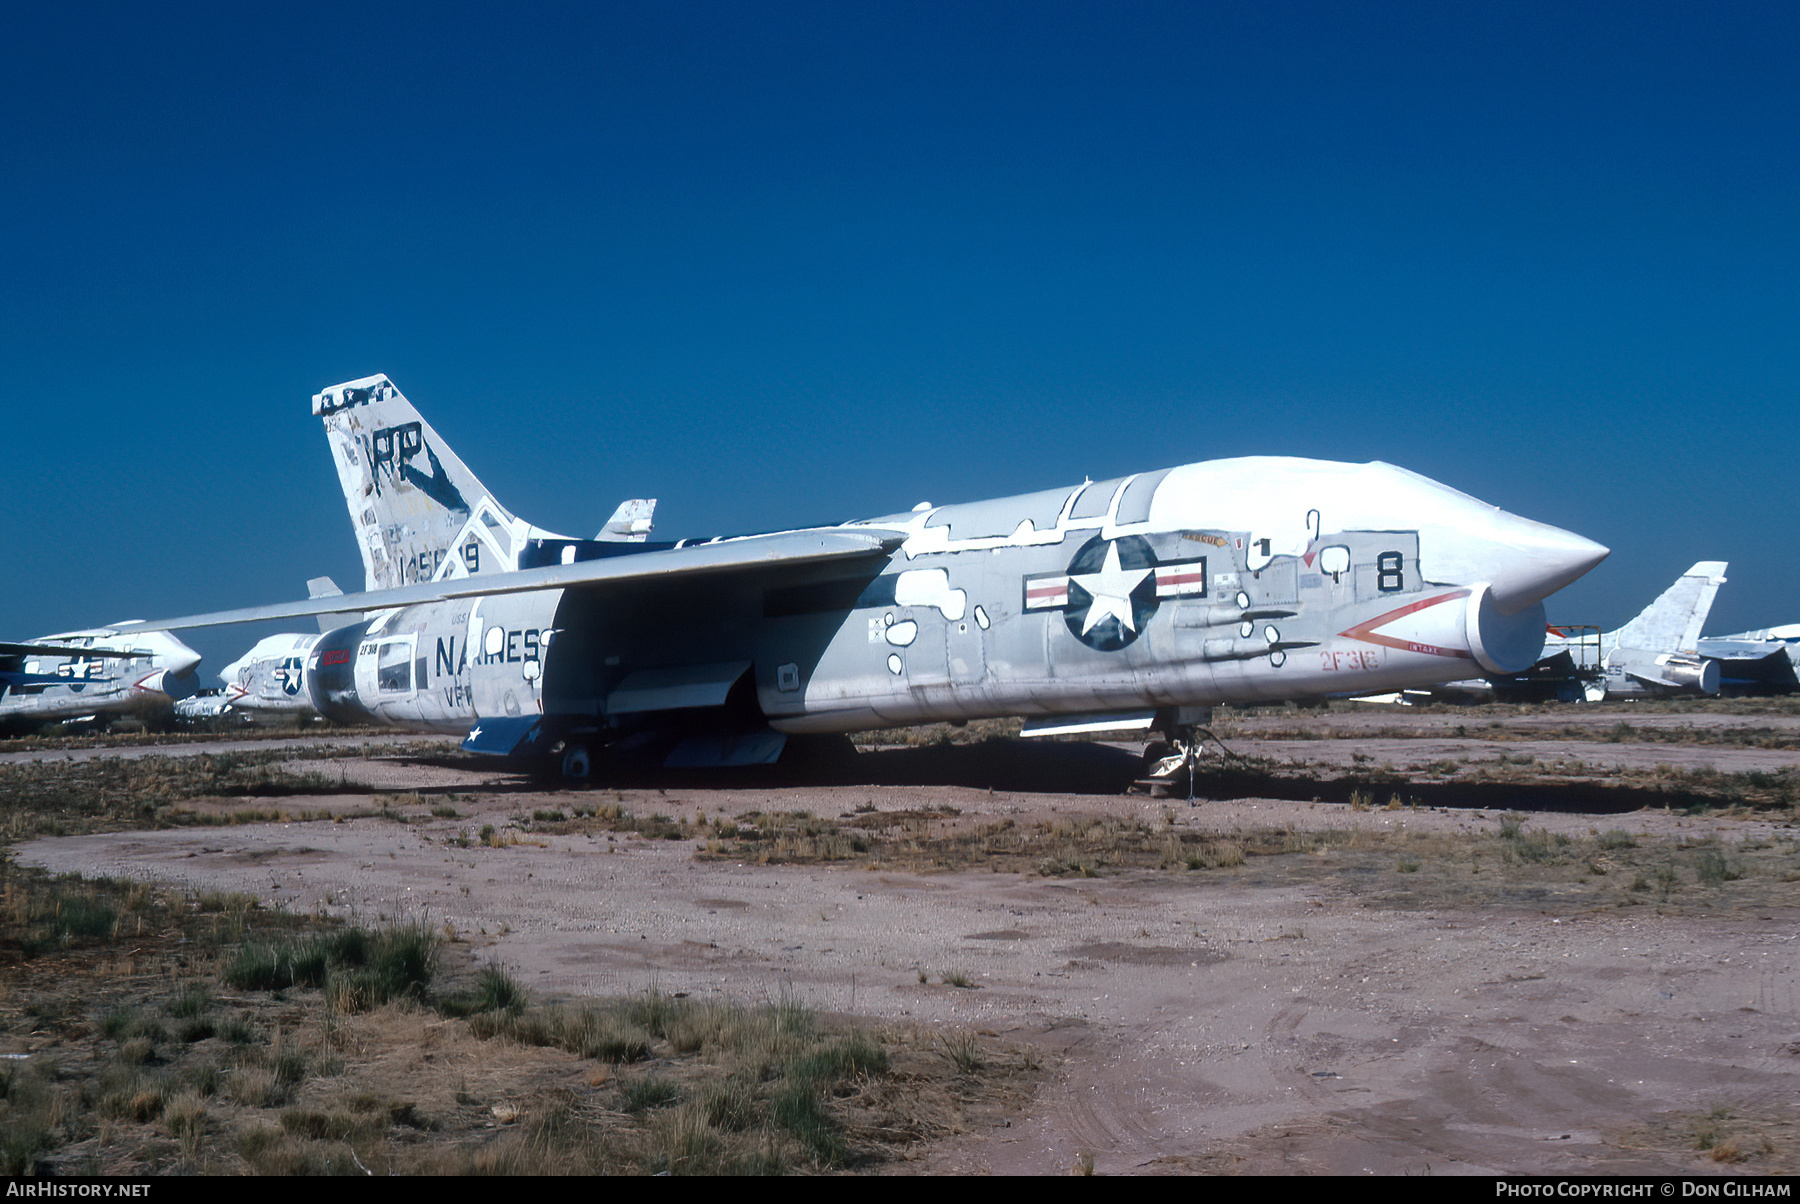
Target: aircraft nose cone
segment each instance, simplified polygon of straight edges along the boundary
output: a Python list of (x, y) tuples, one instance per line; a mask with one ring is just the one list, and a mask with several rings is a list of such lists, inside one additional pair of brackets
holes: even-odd
[(1491, 535), (1497, 547), (1495, 555), (1496, 566), (1490, 584), (1497, 607), (1508, 614), (1538, 602), (1582, 576), (1609, 555), (1610, 549), (1575, 533), (1501, 512), (1503, 518)]
[[(1488, 584), (1492, 604), (1501, 615), (1514, 615), (1532, 607), (1592, 569), (1610, 553), (1606, 547), (1567, 530), (1522, 517), (1427, 478), (1387, 465), (1374, 465), (1361, 495), (1385, 503), (1386, 513), (1366, 515), (1397, 531), (1415, 527), (1420, 531), (1421, 568), (1428, 581)], [(1385, 529), (1370, 520), (1370, 529)]]
[(202, 659), (202, 655), (173, 637), (168, 637), (169, 648), (157, 658), (169, 675), (176, 677), (184, 677), (198, 665)]

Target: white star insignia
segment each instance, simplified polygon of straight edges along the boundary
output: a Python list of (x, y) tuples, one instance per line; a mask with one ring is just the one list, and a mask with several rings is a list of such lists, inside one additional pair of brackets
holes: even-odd
[(1099, 622), (1109, 615), (1117, 618), (1125, 630), (1136, 631), (1130, 594), (1153, 570), (1148, 568), (1127, 570), (1121, 568), (1117, 542), (1109, 544), (1103, 564), (1098, 573), (1071, 575), (1070, 579), (1088, 593), (1092, 600), (1081, 632), (1084, 636)]

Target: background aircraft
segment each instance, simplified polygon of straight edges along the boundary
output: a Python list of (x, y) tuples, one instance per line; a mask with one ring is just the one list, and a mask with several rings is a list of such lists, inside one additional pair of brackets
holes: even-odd
[(1554, 636), (1546, 642), (1546, 655), (1568, 654), (1578, 669), (1598, 668), (1601, 677), (1586, 688), (1589, 699), (1643, 698), (1685, 694), (1716, 694), (1719, 689), (1719, 667), (1698, 651), (1700, 631), (1725, 580), (1726, 561), (1697, 562), (1650, 605), (1622, 628), (1599, 635), (1596, 641), (1585, 643), (1580, 639)]
[(152, 717), (169, 709), (173, 701), (195, 693), (200, 655), (163, 630), (118, 630), (128, 625), (47, 636), (24, 643), (0, 643), (0, 729), (18, 732), (54, 722), (80, 722), (130, 714)]
[(539, 530), (503, 509), (383, 375), (328, 388), (312, 399), (326, 423), (371, 580), (409, 582), (389, 589), (168, 621), (168, 628), (361, 610), (365, 617), (324, 636), (305, 666), (312, 700), (327, 717), (467, 733), (465, 748), (507, 754), (559, 753), (570, 776), (586, 775), (591, 748), (659, 748), (672, 766), (772, 761), (789, 736), (991, 716), (1138, 717), (1181, 739), (1206, 705), (1406, 688), (1467, 674), (1519, 672), (1537, 660), (1544, 638), (1542, 599), (1594, 567), (1607, 549), (1571, 533), (1515, 516), (1399, 467), (1271, 457), (1215, 461), (982, 502), (935, 507), (832, 527), (666, 544), (568, 539)]
[(1791, 693), (1800, 690), (1800, 623), (1701, 639), (1698, 643), (1699, 653), (1718, 663), (1721, 677), (1720, 693), (1732, 695), (1762, 695)]
[(264, 638), (238, 659), (221, 671), (219, 676), (225, 682), (222, 709), (255, 719), (312, 715), (317, 713), (306, 686), (305, 663), (308, 652), (322, 638), (320, 633), (283, 633)]
[(1421, 700), (1478, 702), (1599, 701), (1603, 699), (1656, 697), (1678, 694), (1716, 694), (1719, 689), (1719, 666), (1697, 650), (1700, 630), (1725, 579), (1726, 562), (1698, 562), (1628, 624), (1611, 632), (1568, 625), (1551, 627), (1539, 660), (1524, 672), (1457, 681), (1408, 693)]

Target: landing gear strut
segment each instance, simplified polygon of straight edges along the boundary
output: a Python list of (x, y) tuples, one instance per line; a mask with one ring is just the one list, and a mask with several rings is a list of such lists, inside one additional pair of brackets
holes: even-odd
[(1157, 713), (1156, 726), (1163, 738), (1149, 744), (1144, 751), (1140, 784), (1154, 797), (1171, 797), (1177, 790), (1184, 789), (1189, 806), (1195, 805), (1196, 777), (1205, 741), (1210, 735), (1207, 726), (1211, 722), (1212, 708), (1168, 708)]

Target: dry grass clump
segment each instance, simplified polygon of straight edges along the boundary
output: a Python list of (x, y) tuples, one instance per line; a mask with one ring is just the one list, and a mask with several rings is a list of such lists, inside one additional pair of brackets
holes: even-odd
[(474, 1018), (471, 1031), (484, 1039), (557, 1046), (577, 1056), (616, 1064), (657, 1058), (660, 1069), (614, 1079), (615, 1108), (633, 1120), (628, 1126), (590, 1124), (565, 1107), (528, 1128), (505, 1158), (509, 1166), (602, 1167), (682, 1174), (778, 1173), (797, 1166), (836, 1167), (875, 1156), (857, 1148), (835, 1099), (854, 1094), (860, 1081), (889, 1071), (889, 1056), (882, 1043), (863, 1030), (832, 1028), (790, 997), (755, 1006), (680, 998), (652, 990), (642, 995), (575, 1007), (565, 1005)]
[(1716, 1104), (1702, 1112), (1670, 1114), (1621, 1135), (1620, 1144), (1627, 1148), (1655, 1150), (1679, 1157), (1684, 1155), (1730, 1166), (1734, 1172), (1767, 1175), (1792, 1175), (1800, 1171), (1800, 1109), (1789, 1103), (1757, 1104), (1733, 1101)]
[(224, 983), (245, 990), (280, 990), (293, 987), (323, 987), (334, 1010), (346, 1013), (364, 1012), (402, 996), (421, 996), (435, 972), (439, 936), (429, 925), (415, 921), (373, 932), (351, 927), (269, 941), (246, 941), (220, 973)]

